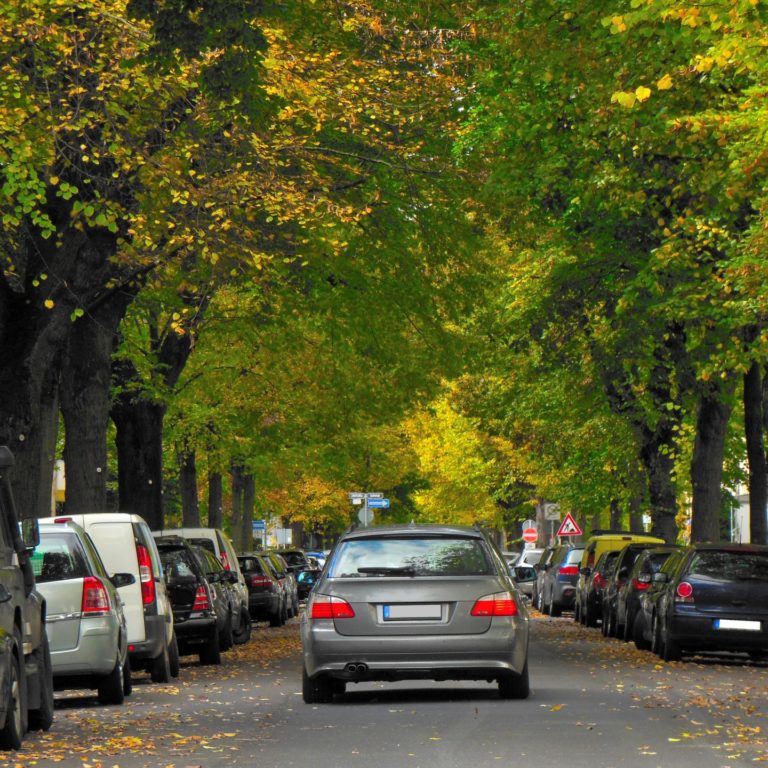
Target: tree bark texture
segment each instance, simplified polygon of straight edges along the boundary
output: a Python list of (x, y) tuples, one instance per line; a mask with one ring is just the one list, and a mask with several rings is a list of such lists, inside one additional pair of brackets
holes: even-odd
[(743, 397), (745, 438), (747, 451), (749, 478), (750, 527), (749, 536), (751, 542), (764, 544), (768, 542), (768, 525), (766, 519), (768, 504), (768, 462), (766, 458), (763, 428), (764, 414), (763, 389), (764, 383), (760, 365), (754, 362), (744, 377)]
[(692, 542), (718, 542), (721, 538), (722, 486), (723, 461), (726, 432), (732, 406), (723, 400), (729, 394), (718, 387), (712, 387), (701, 396), (697, 412), (695, 440), (691, 465), (692, 497), (692, 509), (691, 538)]
[(223, 521), (223, 488), (222, 475), (218, 472), (209, 472), (208, 477), (208, 527), (217, 528), (221, 528)]
[(182, 504), (182, 523), (184, 527), (200, 527), (200, 516), (197, 483), (196, 455), (194, 450), (187, 450), (179, 453), (180, 467), (179, 479)]
[(253, 547), (253, 525), (255, 501), (255, 479), (252, 473), (247, 473), (243, 479), (243, 511), (241, 521), (241, 551), (250, 551)]
[(107, 506), (107, 433), (111, 403), (111, 359), (116, 346), (119, 326), (128, 306), (136, 294), (136, 290), (122, 290), (72, 323), (67, 350), (62, 366), (61, 389), (61, 410), (65, 429), (64, 458), (66, 473), (66, 510), (70, 515), (105, 510)]
[(165, 406), (145, 400), (134, 400), (129, 393), (121, 393), (113, 405), (111, 415), (116, 427), (116, 442), (118, 465), (119, 507), (121, 511), (136, 513), (143, 517), (152, 530), (161, 530), (164, 526), (164, 514), (162, 494), (163, 460), (162, 431)]
[(232, 509), (231, 528), (233, 541), (236, 550), (242, 551), (241, 530), (243, 511), (244, 469), (242, 465), (233, 463), (231, 467), (232, 503)]

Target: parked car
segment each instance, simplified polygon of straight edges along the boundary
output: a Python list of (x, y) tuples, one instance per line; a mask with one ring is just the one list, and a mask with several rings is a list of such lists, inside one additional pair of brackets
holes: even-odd
[(154, 682), (166, 683), (179, 674), (179, 662), (178, 647), (174, 632), (172, 607), (167, 594), (160, 558), (152, 533), (143, 518), (136, 514), (116, 512), (96, 512), (47, 518), (40, 521), (48, 523), (74, 522), (86, 531), (95, 545), (108, 572), (133, 574), (135, 582), (118, 588), (127, 622), (130, 664), (132, 671), (148, 670)]
[(268, 620), (273, 627), (282, 626), (287, 618), (287, 603), (283, 588), (272, 567), (266, 559), (254, 553), (246, 553), (238, 556), (240, 567), (245, 577), (249, 592), (249, 610), (253, 620)]
[(716, 652), (741, 652), (760, 659), (768, 658), (768, 545), (695, 544), (685, 549), (681, 556), (675, 558), (671, 570), (661, 569), (653, 578), (659, 586), (652, 622), (652, 640), (655, 651), (666, 661), (679, 660), (683, 653)]
[(536, 580), (532, 585), (532, 603), (538, 610), (542, 610), (541, 597), (541, 589), (546, 575), (547, 567), (555, 553), (557, 547), (547, 547), (542, 554), (538, 562), (535, 566), (537, 576)]
[(198, 654), (201, 665), (221, 664), (222, 635), (231, 647), (231, 612), (230, 599), (225, 590), (217, 588), (217, 578), (209, 578), (201, 562), (202, 557), (185, 538), (177, 536), (156, 536), (155, 539), (163, 566), (167, 588), (173, 611), (174, 627), (180, 655)]
[(231, 571), (236, 575), (235, 588), (238, 598), (238, 605), (235, 618), (234, 643), (239, 644), (245, 643), (250, 639), (252, 625), (249, 608), (249, 599), (248, 590), (244, 576), (240, 569), (235, 549), (231, 540), (223, 530), (215, 528), (187, 527), (173, 529), (167, 529), (157, 532), (158, 535), (180, 535), (192, 543), (202, 546), (208, 550), (218, 558), (225, 570)]
[(279, 553), (273, 550), (268, 550), (257, 553), (262, 556), (269, 559), (273, 565), (275, 572), (283, 582), (284, 590), (286, 597), (287, 613), (289, 617), (294, 617), (298, 615), (299, 609), (299, 603), (297, 581), (295, 574), (291, 570), (286, 561)]
[(300, 572), (297, 578), (297, 588), (299, 600), (306, 600), (311, 590), (322, 572), (322, 568), (314, 568), (310, 567)]
[(303, 648), (302, 695), (306, 703), (330, 702), (350, 682), (377, 680), (429, 679), (442, 680), (467, 679), (496, 680), (501, 698), (526, 698), (529, 694), (528, 655), (528, 618), (525, 607), (510, 579), (505, 562), (489, 537), (479, 529), (454, 526), (413, 525), (355, 529), (344, 534), (311, 594), (300, 628)]
[(309, 567), (309, 562), (306, 554), (303, 550), (296, 548), (279, 548), (272, 550), (284, 559), (290, 571), (297, 577), (299, 573)]
[(666, 543), (663, 539), (646, 534), (635, 533), (628, 531), (606, 530), (595, 530), (585, 544), (580, 568), (593, 568), (604, 551), (621, 550), (629, 543), (648, 543), (662, 546)]
[(659, 545), (648, 542), (632, 542), (622, 547), (614, 565), (613, 570), (607, 577), (607, 582), (604, 588), (602, 606), (603, 610), (601, 630), (604, 636), (611, 637), (623, 637), (625, 615), (619, 615), (618, 607), (619, 593), (628, 580), (629, 574), (642, 551)]
[(566, 544), (558, 547), (554, 552), (551, 558), (543, 567), (543, 577), (539, 585), (539, 599), (542, 611), (554, 617), (561, 615), (563, 610), (571, 610), (575, 604), (576, 586), (579, 575), (579, 565), (584, 549)]
[[(663, 547), (651, 547), (640, 552), (627, 578), (618, 590), (616, 605), (617, 625), (623, 628), (620, 636), (626, 641), (635, 640), (637, 614), (643, 614), (640, 605), (640, 595), (650, 588), (653, 575), (657, 572), (668, 558), (679, 548), (675, 544)], [(642, 633), (641, 625), (636, 631)]]
[(595, 627), (602, 618), (602, 608), (603, 594), (607, 581), (607, 577), (612, 571), (619, 554), (618, 550), (603, 551), (594, 567), (582, 567), (576, 589), (575, 608), (575, 619), (584, 625), (590, 627)]
[(47, 608), (45, 598), (36, 588), (30, 553), (39, 541), (38, 521), (31, 515), (20, 517), (17, 513), (10, 482), (10, 474), (14, 461), (11, 451), (5, 446), (0, 446), (0, 749), (19, 749), (27, 728), (34, 730), (48, 730), (53, 722), (54, 712), (53, 681), (51, 656), (44, 621)]
[(108, 574), (94, 545), (83, 529), (73, 523), (40, 525), (40, 543), (34, 552), (32, 563), (39, 591), (45, 598), (47, 606), (46, 626), (51, 655), (55, 688), (97, 688), (99, 701), (104, 704), (122, 704), (125, 696), (131, 694), (132, 684), (128, 647), (127, 623), (117, 588), (134, 583), (134, 575), (126, 573)]
[(545, 551), (545, 548), (526, 548), (519, 552), (513, 561), (513, 565), (525, 565), (534, 566), (538, 564)]
[[(206, 548), (192, 543), (192, 549), (196, 556), (210, 585), (216, 589), (220, 596), (224, 605), (228, 606), (226, 613), (226, 620), (219, 627), (219, 639), (221, 651), (228, 651), (235, 643), (234, 639), (237, 628), (242, 624), (240, 596), (237, 586), (237, 574), (232, 570), (226, 570), (220, 561)], [(249, 617), (249, 627), (251, 622)]]
[(522, 595), (530, 600), (532, 596), (533, 586), (537, 578), (537, 574), (535, 568), (530, 565), (510, 565), (508, 568), (513, 581)]
[(685, 550), (681, 548), (671, 554), (660, 567), (657, 573), (664, 573), (668, 576), (659, 579), (656, 574), (652, 577), (650, 587), (639, 594), (639, 600), (641, 613), (635, 617), (636, 630), (635, 635), (635, 643), (639, 650), (654, 650), (653, 645), (653, 626), (657, 600), (664, 590), (664, 586), (675, 569), (678, 560), (682, 558)]

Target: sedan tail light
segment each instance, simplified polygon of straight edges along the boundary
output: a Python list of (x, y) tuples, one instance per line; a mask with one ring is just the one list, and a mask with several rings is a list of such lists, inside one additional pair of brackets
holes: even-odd
[(606, 580), (602, 574), (597, 573), (593, 579), (593, 583), (597, 588), (604, 589), (606, 585)]
[(471, 611), (471, 616), (514, 616), (518, 615), (518, 609), (517, 604), (509, 592), (501, 592), (479, 598), (475, 603)]
[(632, 579), (632, 585), (631, 585), (634, 590), (641, 591), (649, 589), (650, 585), (650, 575), (640, 575)]
[(205, 586), (201, 584), (197, 588), (191, 612), (194, 613), (208, 611), (211, 609), (210, 597)]
[(568, 565), (560, 567), (558, 571), (559, 575), (566, 576), (579, 576), (579, 567), (575, 565)]
[(678, 584), (675, 593), (675, 603), (694, 603), (693, 592), (693, 587), (689, 582), (683, 581)]
[(310, 619), (332, 619), (355, 618), (355, 613), (351, 605), (345, 600), (341, 598), (318, 594), (313, 598), (310, 613)]
[(107, 591), (103, 583), (96, 577), (88, 576), (83, 579), (83, 588), (81, 610), (84, 615), (94, 616), (107, 614), (110, 610), (110, 603)]
[(151, 560), (148, 549), (143, 545), (137, 543), (136, 547), (143, 601), (144, 605), (152, 604), (155, 599), (155, 588), (154, 577)]
[(253, 587), (269, 587), (273, 584), (272, 579), (266, 576), (252, 575), (250, 578), (250, 585)]

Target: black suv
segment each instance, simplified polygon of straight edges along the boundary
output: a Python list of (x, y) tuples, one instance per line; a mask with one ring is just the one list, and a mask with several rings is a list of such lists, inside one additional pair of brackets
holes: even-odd
[(50, 652), (44, 623), (46, 612), (45, 601), (35, 588), (34, 576), (30, 560), (31, 550), (40, 542), (36, 519), (25, 519), (20, 526), (12, 494), (8, 473), (14, 462), (11, 451), (6, 446), (0, 446), (0, 691), (3, 695), (0, 705), (0, 749), (19, 749), (27, 728), (48, 730), (53, 720), (53, 682)]

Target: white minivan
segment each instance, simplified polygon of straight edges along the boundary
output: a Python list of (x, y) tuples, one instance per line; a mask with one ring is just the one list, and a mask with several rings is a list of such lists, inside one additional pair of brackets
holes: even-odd
[(173, 616), (157, 548), (149, 527), (140, 515), (118, 512), (100, 512), (59, 516), (40, 520), (40, 523), (74, 522), (86, 531), (94, 543), (109, 574), (130, 572), (135, 578), (135, 583), (118, 588), (118, 592), (123, 602), (128, 634), (128, 648), (132, 670), (148, 670), (154, 682), (166, 683), (179, 674), (179, 654), (173, 627)]
[(206, 548), (218, 558), (226, 570), (236, 574), (237, 579), (234, 583), (234, 591), (237, 596), (236, 603), (232, 605), (233, 640), (237, 644), (244, 644), (250, 639), (252, 624), (249, 607), (249, 593), (245, 578), (241, 570), (236, 552), (232, 542), (225, 532), (217, 528), (184, 527), (153, 532), (154, 536), (178, 535), (193, 543)]

